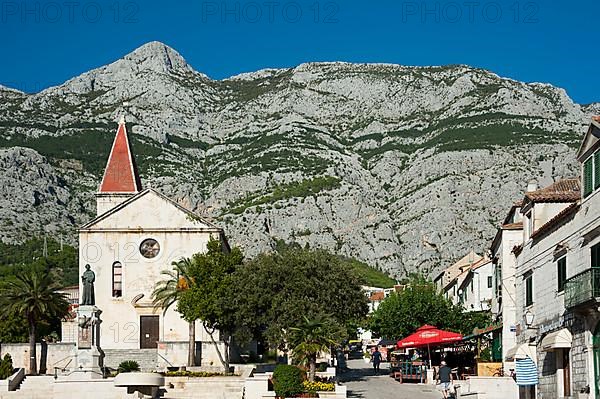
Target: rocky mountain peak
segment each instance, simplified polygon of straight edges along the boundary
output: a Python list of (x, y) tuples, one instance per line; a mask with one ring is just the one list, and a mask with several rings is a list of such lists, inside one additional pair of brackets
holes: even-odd
[(124, 59), (135, 63), (140, 70), (151, 70), (157, 72), (167, 73), (171, 71), (178, 70), (191, 71), (192, 69), (181, 55), (177, 51), (165, 44), (157, 41), (152, 41), (141, 46), (125, 56)]

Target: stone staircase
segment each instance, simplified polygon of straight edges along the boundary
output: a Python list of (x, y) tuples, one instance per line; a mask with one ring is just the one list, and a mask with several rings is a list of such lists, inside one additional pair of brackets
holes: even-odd
[(52, 393), (54, 380), (54, 376), (26, 376), (16, 391), (6, 392), (0, 393), (0, 399), (47, 399)]
[(158, 356), (157, 349), (138, 349), (134, 350), (126, 349), (104, 349), (105, 356), (104, 361), (104, 366), (109, 367), (113, 369), (117, 369), (119, 364), (123, 361), (130, 360), (136, 361), (140, 365), (141, 371), (155, 371), (159, 369)]

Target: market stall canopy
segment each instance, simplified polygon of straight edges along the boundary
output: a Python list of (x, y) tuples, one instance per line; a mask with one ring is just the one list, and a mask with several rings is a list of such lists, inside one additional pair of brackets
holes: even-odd
[(553, 351), (557, 349), (571, 348), (572, 344), (572, 335), (568, 329), (565, 328), (548, 334), (543, 338), (541, 344), (543, 351)]
[(396, 341), (391, 339), (381, 339), (378, 344), (380, 346), (391, 346), (396, 345)]
[(507, 352), (506, 357), (506, 361), (513, 361), (515, 360), (529, 358), (535, 361), (536, 357), (535, 352), (536, 354), (536, 347), (525, 343), (527, 344), (521, 344), (511, 348)]
[(452, 342), (461, 341), (463, 337), (461, 334), (438, 329), (434, 326), (428, 325), (424, 325), (416, 330), (416, 332), (397, 342), (397, 346), (400, 348), (415, 348), (427, 346), (433, 346)]

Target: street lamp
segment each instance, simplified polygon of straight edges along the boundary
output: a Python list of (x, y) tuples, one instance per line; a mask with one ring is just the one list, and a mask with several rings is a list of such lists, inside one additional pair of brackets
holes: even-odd
[(525, 316), (525, 322), (528, 328), (533, 324), (534, 319), (534, 315), (531, 311), (527, 311), (524, 316)]

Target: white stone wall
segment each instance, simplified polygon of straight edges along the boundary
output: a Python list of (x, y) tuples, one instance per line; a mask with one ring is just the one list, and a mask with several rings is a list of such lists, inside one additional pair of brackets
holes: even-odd
[[(54, 374), (54, 367), (73, 367), (75, 362), (76, 348), (74, 343), (47, 343), (47, 352), (46, 365), (48, 374)], [(7, 353), (11, 355), (14, 368), (25, 368), (29, 373), (29, 343), (4, 343), (0, 345), (0, 357), (4, 357)], [(36, 350), (38, 370), (40, 369), (40, 363), (42, 356), (42, 346), (39, 342), (36, 346)]]
[(492, 282), (492, 287), (488, 287), (488, 277), (493, 277), (493, 265), (491, 261), (471, 272), (462, 289), (468, 291), (467, 299), (462, 304), (466, 311), (478, 311), (490, 309), (490, 304), (493, 297), (493, 279)]
[[(496, 312), (495, 316), (502, 320), (503, 324), (502, 331), (502, 356), (504, 368), (507, 372), (510, 368), (514, 368), (514, 362), (506, 362), (505, 360), (508, 350), (516, 345), (516, 296), (515, 277), (516, 257), (512, 252), (513, 248), (517, 245), (522, 243), (522, 230), (503, 230), (501, 239), (497, 248), (494, 248), (494, 255), (498, 260), (496, 267), (500, 269), (500, 280), (494, 282), (501, 287), (501, 303), (499, 303), (498, 298), (494, 295), (492, 302), (492, 309)], [(495, 279), (499, 274), (494, 272)]]

